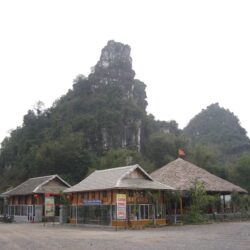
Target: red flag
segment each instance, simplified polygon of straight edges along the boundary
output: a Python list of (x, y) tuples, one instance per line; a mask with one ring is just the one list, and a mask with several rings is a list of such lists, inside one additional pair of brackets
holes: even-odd
[(183, 148), (179, 148), (178, 151), (178, 156), (180, 157), (184, 157), (185, 156), (185, 152)]

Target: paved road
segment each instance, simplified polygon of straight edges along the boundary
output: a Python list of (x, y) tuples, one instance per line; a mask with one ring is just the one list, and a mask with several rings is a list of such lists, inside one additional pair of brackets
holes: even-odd
[(122, 230), (116, 231), (112, 229), (96, 229), (83, 227), (54, 225), (48, 224), (44, 227), (43, 224), (0, 224), (0, 250), (56, 250), (60, 249), (86, 250), (90, 249), (97, 250), (136, 250), (140, 249), (153, 250), (161, 249), (168, 250), (242, 250), (250, 250), (250, 222), (236, 222), (234, 223), (223, 223), (204, 225), (181, 226), (139, 230)]

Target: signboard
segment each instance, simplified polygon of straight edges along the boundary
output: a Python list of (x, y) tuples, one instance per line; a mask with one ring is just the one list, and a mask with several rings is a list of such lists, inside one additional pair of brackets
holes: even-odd
[(126, 194), (117, 194), (116, 198), (117, 210), (117, 220), (125, 220), (126, 218)]
[(45, 217), (51, 217), (55, 216), (55, 203), (54, 198), (53, 196), (49, 197), (46, 197), (45, 195)]
[(101, 200), (85, 200), (83, 201), (84, 205), (91, 206), (97, 205), (101, 205), (102, 201), (101, 203)]

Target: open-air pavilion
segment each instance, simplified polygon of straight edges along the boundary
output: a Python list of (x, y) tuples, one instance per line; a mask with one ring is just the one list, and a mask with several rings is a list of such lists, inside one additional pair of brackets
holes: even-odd
[(158, 169), (151, 173), (151, 176), (156, 180), (163, 184), (169, 185), (176, 190), (180, 191), (182, 197), (181, 197), (179, 205), (179, 213), (182, 214), (189, 200), (189, 196), (188, 193), (190, 189), (194, 184), (197, 181), (201, 182), (204, 186), (205, 189), (208, 194), (216, 194), (221, 196), (222, 200), (222, 204), (219, 212), (225, 213), (225, 196), (231, 194), (235, 192), (242, 194), (246, 194), (247, 192), (246, 190), (230, 182), (210, 173), (204, 169), (201, 168), (181, 158), (175, 160)]

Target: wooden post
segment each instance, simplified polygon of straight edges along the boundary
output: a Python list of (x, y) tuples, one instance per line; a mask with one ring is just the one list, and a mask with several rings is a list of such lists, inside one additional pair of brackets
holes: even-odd
[(225, 219), (226, 208), (225, 195), (223, 195), (223, 207), (224, 217)]
[(223, 211), (221, 211), (224, 215), (225, 211), (225, 195), (223, 195), (225, 194), (221, 195), (221, 210)]
[(78, 191), (76, 194), (76, 201), (77, 199), (76, 206), (76, 226), (78, 223), (78, 217), (77, 219), (78, 215), (77, 207), (78, 205)]
[(180, 212), (182, 216), (183, 214), (183, 206), (182, 197), (180, 197)]

